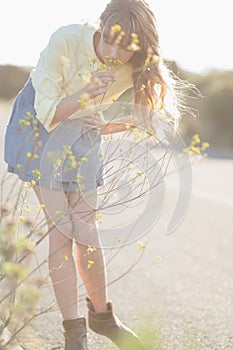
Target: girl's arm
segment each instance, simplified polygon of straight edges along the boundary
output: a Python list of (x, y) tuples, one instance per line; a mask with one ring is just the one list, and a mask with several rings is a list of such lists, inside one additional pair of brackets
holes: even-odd
[(112, 123), (108, 123), (100, 127), (101, 133), (103, 135), (114, 134), (112, 133), (122, 132), (127, 130), (133, 126), (129, 125), (127, 125), (123, 123), (117, 122), (110, 122)]
[(130, 116), (126, 116), (128, 117), (121, 118), (119, 121), (109, 122), (100, 127), (101, 131), (102, 134), (105, 135), (120, 132), (126, 131), (130, 129), (134, 128), (138, 126), (134, 117)]
[(89, 116), (82, 118), (85, 122), (85, 126), (92, 129), (96, 129), (100, 130), (102, 135), (106, 135), (115, 133), (120, 132), (126, 131), (128, 130), (139, 126), (135, 118), (136, 117), (129, 116), (122, 118), (121, 118), (117, 121), (110, 122), (104, 123), (99, 114), (94, 114), (91, 116)]
[(109, 84), (115, 80), (115, 73), (109, 72), (97, 72), (92, 78), (90, 82), (84, 88), (77, 91), (71, 95), (67, 97), (62, 99), (58, 104), (56, 108), (55, 114), (51, 123), (51, 126), (65, 120), (65, 119), (69, 118), (72, 114), (76, 112), (81, 108), (82, 102), (86, 102), (91, 99), (93, 99), (99, 95), (106, 93)]

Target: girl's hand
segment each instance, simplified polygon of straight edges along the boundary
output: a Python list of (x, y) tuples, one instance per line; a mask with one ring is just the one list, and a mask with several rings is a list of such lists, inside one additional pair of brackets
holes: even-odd
[(136, 123), (134, 118), (130, 116), (128, 117), (122, 118), (122, 119), (118, 121), (108, 122), (107, 123), (103, 122), (103, 119), (102, 119), (100, 114), (97, 113), (81, 118), (84, 122), (84, 126), (89, 129), (93, 129), (98, 130), (100, 131), (102, 135), (106, 135), (129, 130), (129, 129), (137, 127)]
[(135, 120), (135, 118), (131, 116), (126, 116), (128, 117), (121, 118), (116, 121), (109, 122), (102, 125), (100, 125), (100, 128), (102, 135), (106, 135), (115, 133), (120, 132), (127, 131), (134, 128), (139, 127), (137, 120)]
[(108, 122), (108, 123), (100, 125), (99, 129), (100, 129), (102, 135), (107, 135), (119, 132), (122, 132), (128, 130), (130, 127), (131, 126), (124, 123), (116, 122)]
[(83, 94), (86, 96), (85, 100), (92, 99), (98, 96), (99, 95), (106, 93), (107, 90), (109, 86), (109, 84), (115, 81), (115, 73), (111, 72), (100, 72), (100, 71), (95, 73), (92, 77), (90, 82), (82, 90), (82, 96)]
[(83, 118), (85, 127), (92, 129), (98, 130), (100, 131), (102, 135), (107, 135), (115, 133), (120, 132), (126, 131), (132, 128), (135, 128), (136, 126), (132, 124), (126, 122), (126, 123), (117, 121), (119, 122), (112, 122), (104, 123), (99, 115), (92, 115), (87, 117)]
[(84, 126), (89, 129), (99, 130), (100, 131), (102, 135), (106, 135), (115, 133), (125, 131), (130, 128), (130, 125), (126, 123), (116, 122), (110, 122), (106, 123), (104, 122), (99, 114), (93, 114), (88, 116), (81, 118), (84, 122)]
[(94, 114), (81, 118), (84, 122), (84, 126), (89, 129), (98, 129), (103, 125), (103, 121), (100, 115), (101, 114), (95, 113), (97, 114)]

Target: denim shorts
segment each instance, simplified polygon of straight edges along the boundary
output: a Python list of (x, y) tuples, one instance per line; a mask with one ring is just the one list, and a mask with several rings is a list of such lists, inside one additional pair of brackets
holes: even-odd
[(10, 118), (6, 128), (5, 137), (4, 159), (8, 166), (8, 171), (17, 174), (21, 180), (52, 189), (71, 192), (93, 189), (104, 184), (103, 177), (103, 158), (101, 147), (101, 136), (98, 130), (87, 130), (82, 119), (67, 119), (50, 132), (48, 132), (36, 117), (36, 112), (34, 108), (35, 91), (29, 78), (22, 89), (18, 94), (14, 102)]

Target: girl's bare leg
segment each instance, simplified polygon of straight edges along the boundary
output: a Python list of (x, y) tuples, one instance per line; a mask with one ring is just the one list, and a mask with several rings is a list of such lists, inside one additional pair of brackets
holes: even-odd
[(92, 190), (81, 194), (77, 193), (69, 193), (68, 198), (71, 209), (72, 207), (72, 212), (71, 216), (74, 229), (74, 234), (76, 242), (76, 253), (78, 269), (87, 291), (91, 299), (96, 312), (107, 312), (107, 305), (106, 274), (104, 256), (96, 224), (97, 191), (98, 190)]
[[(88, 313), (88, 319), (89, 327), (95, 332), (110, 338), (121, 349), (145, 350), (138, 336), (127, 327), (114, 315), (111, 303), (107, 305), (106, 278), (104, 258), (95, 221), (96, 215), (96, 204), (97, 200), (96, 191), (91, 190), (80, 195), (77, 193), (70, 193), (68, 196), (69, 203), (73, 210), (71, 215), (74, 228), (74, 234), (77, 244), (77, 259), (79, 271), (90, 297), (87, 301)], [(89, 269), (88, 260), (91, 260), (93, 263)], [(99, 317), (98, 313), (104, 313), (104, 317)], [(90, 254), (88, 254), (88, 249), (92, 248)]]
[[(69, 215), (65, 215), (51, 230), (49, 233), (49, 271), (58, 305), (61, 311), (64, 320), (70, 320), (78, 317), (77, 288), (77, 276), (74, 259), (72, 253), (72, 224)], [(41, 203), (45, 204), (44, 212), (49, 226), (51, 226), (51, 222), (58, 218), (58, 213), (67, 213), (68, 208), (67, 199), (63, 192), (51, 190), (47, 188), (36, 186), (33, 187), (38, 198)]]

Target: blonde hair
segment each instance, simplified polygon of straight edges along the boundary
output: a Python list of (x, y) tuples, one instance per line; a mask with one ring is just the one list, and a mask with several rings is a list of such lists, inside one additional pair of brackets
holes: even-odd
[(99, 20), (101, 30), (105, 39), (109, 39), (113, 27), (116, 29), (114, 33), (115, 38), (120, 35), (123, 30), (124, 35), (121, 41), (121, 45), (126, 48), (129, 47), (132, 40), (132, 34), (138, 36), (138, 47), (130, 61), (134, 71), (132, 75), (134, 91), (134, 103), (138, 106), (147, 107), (151, 110), (159, 111), (173, 120), (175, 129), (177, 129), (180, 115), (178, 108), (178, 103), (175, 91), (175, 81), (163, 61), (160, 51), (159, 38), (155, 16), (146, 1), (142, 0), (112, 0), (106, 7)]

